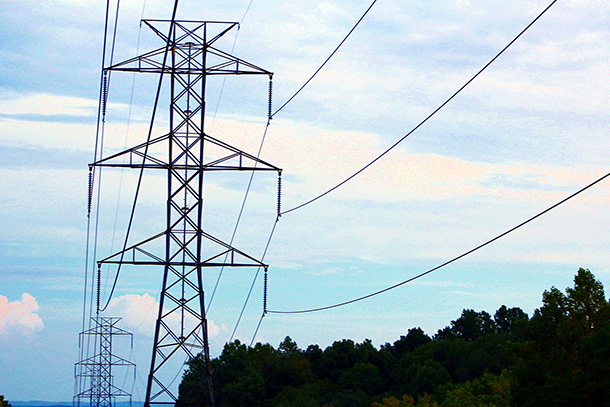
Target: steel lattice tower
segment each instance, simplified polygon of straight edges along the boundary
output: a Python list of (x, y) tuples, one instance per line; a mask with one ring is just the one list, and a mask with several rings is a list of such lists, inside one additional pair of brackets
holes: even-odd
[(206, 83), (208, 76), (227, 75), (266, 75), (271, 79), (272, 73), (233, 56), (214, 47), (215, 42), (238, 24), (229, 22), (142, 20), (166, 44), (159, 48), (106, 68), (105, 72), (116, 71), (158, 74), (169, 78), (170, 98), (169, 121), (169, 133), (155, 138), (149, 137), (146, 142), (93, 163), (92, 167), (118, 167), (165, 171), (167, 175), (166, 206), (166, 226), (159, 233), (98, 261), (98, 267), (107, 264), (160, 266), (164, 271), (146, 394), (145, 407), (155, 404), (174, 404), (178, 398), (170, 388), (170, 380), (166, 379), (169, 360), (183, 361), (200, 353), (204, 356), (209, 400), (201, 400), (201, 405), (214, 405), (206, 313), (204, 302), (203, 269), (209, 267), (268, 267), (261, 262), (204, 231), (203, 226), (204, 173), (211, 171), (274, 171), (281, 175), (281, 169), (204, 133)]
[(136, 367), (132, 362), (113, 354), (113, 337), (118, 336), (129, 336), (132, 340), (132, 334), (115, 326), (122, 318), (110, 317), (97, 317), (92, 318), (94, 326), (80, 334), (80, 341), (82, 345), (85, 341), (85, 337), (89, 336), (93, 338), (96, 354), (77, 363), (75, 369), (77, 390), (74, 399), (76, 406), (81, 406), (82, 402), (86, 401), (90, 407), (112, 407), (117, 397), (128, 397), (131, 402), (131, 395), (118, 387), (114, 385), (113, 367)]

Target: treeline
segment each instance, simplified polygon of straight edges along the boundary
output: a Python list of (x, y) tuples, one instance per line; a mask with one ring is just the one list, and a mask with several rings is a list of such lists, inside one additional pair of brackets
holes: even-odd
[[(277, 349), (266, 343), (248, 347), (238, 341), (226, 345), (221, 355), (211, 361), (216, 406), (222, 407), (385, 407), (554, 406), (610, 406), (610, 307), (602, 285), (589, 270), (580, 269), (574, 279), (574, 286), (562, 292), (554, 287), (542, 294), (543, 305), (530, 317), (519, 308), (501, 307), (492, 315), (484, 311), (464, 310), (459, 318), (430, 338), (419, 328), (411, 329), (392, 344), (388, 343), (377, 349), (368, 339), (359, 344), (347, 339), (338, 341), (325, 349), (313, 344), (302, 350), (288, 336)], [(207, 394), (201, 358), (190, 360), (179, 389), (178, 407), (205, 402)]]

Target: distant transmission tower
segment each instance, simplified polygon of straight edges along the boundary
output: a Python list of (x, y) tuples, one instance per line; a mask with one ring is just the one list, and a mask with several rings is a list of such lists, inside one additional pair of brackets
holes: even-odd
[(226, 53), (214, 47), (215, 43), (230, 30), (237, 27), (237, 23), (227, 22), (142, 20), (166, 44), (159, 48), (106, 68), (104, 72), (117, 71), (160, 74), (159, 93), (163, 77), (168, 75), (170, 88), (169, 133), (152, 138), (152, 127), (146, 142), (93, 163), (90, 167), (118, 167), (164, 171), (167, 178), (166, 189), (165, 226), (160, 232), (135, 244), (127, 245), (120, 251), (98, 261), (98, 268), (104, 264), (131, 265), (159, 266), (164, 269), (145, 403), (146, 407), (156, 404), (174, 405), (178, 398), (171, 388), (180, 371), (176, 372), (175, 361), (183, 368), (184, 361), (201, 353), (205, 361), (206, 382), (202, 383), (209, 397), (197, 404), (214, 406), (206, 312), (204, 302), (203, 269), (207, 267), (268, 267), (261, 262), (204, 231), (203, 227), (204, 173), (211, 171), (276, 171), (281, 177), (281, 169), (204, 133), (206, 84), (208, 76), (227, 75), (268, 75), (271, 84), (272, 73)]
[(135, 364), (113, 353), (113, 346), (114, 338), (118, 336), (128, 336), (133, 350), (133, 339), (132, 334), (116, 326), (122, 318), (100, 316), (100, 300), (101, 276), (99, 269), (96, 278), (97, 282), (96, 309), (96, 316), (91, 318), (90, 328), (80, 333), (79, 340), (79, 345), (83, 359), (75, 364), (75, 395), (72, 402), (77, 407), (112, 407), (118, 398), (128, 398), (131, 406), (131, 394), (115, 385), (113, 371), (116, 372), (116, 368), (133, 368), (135, 381)]
[(132, 340), (132, 334), (115, 326), (121, 318), (109, 317), (97, 317), (91, 318), (95, 325), (90, 329), (81, 333), (79, 340), (81, 346), (88, 346), (85, 344), (93, 342), (94, 355), (77, 363), (75, 367), (76, 390), (74, 398), (75, 407), (87, 406), (94, 407), (112, 407), (115, 403), (116, 399), (120, 397), (128, 398), (131, 405), (131, 395), (115, 385), (113, 371), (118, 367), (134, 367), (134, 380), (135, 378), (135, 365), (129, 361), (113, 354), (113, 338), (117, 336), (129, 336)]

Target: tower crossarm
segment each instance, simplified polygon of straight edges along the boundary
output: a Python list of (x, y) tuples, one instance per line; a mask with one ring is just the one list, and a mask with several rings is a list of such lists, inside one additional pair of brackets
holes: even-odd
[(98, 167), (162, 169), (191, 170), (216, 171), (274, 171), (279, 173), (283, 170), (278, 167), (206, 134), (195, 142), (209, 142), (220, 148), (224, 153), (222, 157), (203, 163), (199, 163), (195, 160), (187, 162), (178, 162), (170, 163), (167, 157), (158, 157), (146, 150), (152, 146), (169, 140), (169, 134), (154, 139), (149, 142), (140, 144), (107, 157), (90, 164), (89, 167)]
[[(201, 236), (215, 247), (215, 253), (206, 257), (205, 260), (197, 261), (194, 256), (192, 261), (177, 260), (166, 261), (145, 248), (154, 241), (165, 236), (168, 232), (162, 232), (113, 254), (97, 262), (99, 267), (103, 264), (155, 265), (161, 265), (173, 267), (183, 266), (192, 267), (221, 267), (225, 266), (238, 267), (268, 267), (268, 265), (263, 263), (251, 256), (223, 242), (219, 239), (205, 232), (201, 231)], [(144, 255), (144, 258), (138, 256), (138, 254)]]
[[(238, 24), (226, 22), (207, 22), (177, 21), (173, 22), (176, 33), (175, 38), (170, 39), (156, 26), (169, 23), (171, 21), (157, 20), (142, 20), (163, 40), (166, 45), (145, 53), (110, 66), (103, 70), (108, 71), (115, 71), (149, 73), (205, 75), (263, 75), (272, 76), (274, 73), (213, 47), (212, 44)], [(185, 57), (183, 63), (172, 64), (164, 57), (168, 46), (173, 54), (181, 57)], [(208, 26), (212, 24), (224, 24), (228, 26), (215, 35), (208, 39)], [(207, 52), (209, 65), (205, 66), (193, 57)], [(188, 27), (189, 23), (193, 27)]]
[[(178, 40), (182, 41), (189, 37), (193, 40), (203, 44), (204, 40), (200, 33), (205, 29), (207, 25), (222, 25), (226, 26), (222, 31), (206, 41), (209, 46), (240, 23), (235, 22), (219, 21), (204, 21), (182, 20), (174, 20), (173, 22), (176, 29), (182, 33), (178, 35)], [(142, 22), (150, 28), (165, 42), (171, 42), (166, 35), (155, 26), (157, 24), (166, 24), (171, 22), (170, 20), (150, 19), (143, 19)], [(187, 25), (194, 25), (188, 29)]]

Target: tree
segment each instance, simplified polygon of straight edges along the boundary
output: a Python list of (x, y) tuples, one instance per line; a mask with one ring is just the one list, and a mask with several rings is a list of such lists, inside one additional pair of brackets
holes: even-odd
[(342, 375), (344, 371), (354, 366), (358, 360), (358, 354), (355, 343), (351, 340), (334, 341), (335, 342), (324, 350), (322, 355), (313, 367), (316, 374), (322, 379), (328, 379), (334, 382)]
[(452, 382), (449, 372), (445, 369), (441, 363), (431, 358), (427, 358), (421, 361), (413, 355), (407, 354), (400, 360), (395, 369), (392, 376), (395, 383), (393, 390), (393, 394), (407, 394), (411, 396), (416, 396), (433, 393), (439, 386)]
[(427, 335), (424, 332), (420, 327), (409, 329), (407, 335), (404, 335), (392, 345), (388, 344), (383, 348), (389, 350), (398, 360), (405, 354), (413, 351), (420, 346), (425, 344), (431, 341), (431, 338)]
[(516, 358), (514, 370), (513, 403), (519, 406), (549, 406), (606, 405), (610, 391), (610, 369), (606, 366), (610, 352), (610, 305), (605, 296), (603, 286), (590, 271), (580, 268), (574, 279), (574, 287), (565, 289), (565, 294), (554, 287), (543, 293), (543, 306), (535, 311), (526, 331), (527, 342), (515, 348)]
[(496, 312), (494, 315), (494, 321), (498, 332), (502, 332), (511, 334), (515, 334), (514, 333), (516, 326), (519, 322), (528, 321), (528, 315), (520, 308), (516, 307), (512, 308), (508, 308), (503, 304)]
[(283, 342), (279, 344), (278, 351), (280, 354), (284, 354), (291, 355), (300, 354), (301, 352), (296, 342), (292, 340), (289, 336), (286, 336)]
[(353, 367), (344, 372), (337, 382), (342, 388), (349, 389), (359, 389), (365, 392), (369, 396), (377, 395), (383, 392), (385, 386), (385, 382), (382, 377), (379, 368), (373, 364), (364, 362), (357, 362)]
[(297, 388), (290, 386), (285, 387), (275, 399), (271, 400), (270, 405), (272, 407), (318, 407), (322, 405), (324, 401), (324, 395), (327, 391), (325, 385), (319, 381), (310, 383), (306, 383)]
[(610, 306), (606, 299), (603, 285), (590, 271), (580, 268), (574, 279), (574, 288), (566, 288), (566, 304), (568, 308), (569, 318), (570, 322), (575, 329), (580, 329), (583, 336), (586, 336), (608, 323), (608, 319), (610, 316)]
[(485, 373), (478, 379), (454, 385), (446, 392), (443, 402), (441, 403), (441, 407), (509, 407), (511, 390), (509, 374), (505, 370), (502, 374), (496, 375)]
[(442, 339), (461, 338), (469, 342), (475, 340), (479, 337), (496, 331), (496, 326), (490, 315), (486, 311), (477, 312), (471, 309), (464, 309), (460, 318), (451, 322), (451, 326), (440, 330), (437, 334), (437, 339)]
[(414, 398), (408, 395), (404, 395), (401, 401), (393, 397), (385, 398), (382, 399), (382, 403), (378, 403), (376, 402), (371, 405), (371, 407), (438, 407), (438, 404), (428, 395), (426, 394), (418, 398), (417, 402), (415, 402)]
[[(463, 310), (459, 318), (430, 338), (419, 328), (410, 329), (393, 344), (386, 344), (378, 351), (369, 339), (359, 343), (346, 339), (335, 342), (324, 350), (313, 344), (302, 351), (290, 337), (286, 337), (275, 350), (270, 344), (257, 344), (250, 348), (238, 341), (225, 345), (221, 355), (211, 361), (216, 407), (366, 407), (373, 403), (373, 407), (493, 407), (598, 406), (609, 405), (610, 391), (610, 307), (602, 285), (589, 270), (580, 269), (574, 279), (574, 285), (563, 292), (554, 287), (542, 294), (542, 306), (535, 311), (531, 321), (521, 309), (502, 306), (492, 316), (485, 311)], [(205, 402), (207, 384), (202, 356), (190, 360), (179, 389), (178, 407), (191, 403)]]
[(313, 382), (315, 377), (312, 371), (311, 364), (305, 355), (298, 347), (296, 343), (288, 335), (279, 346), (277, 352), (277, 357), (273, 358), (273, 363), (267, 371), (268, 377), (268, 389), (269, 395), (274, 395), (280, 393), (284, 387), (292, 387), (297, 388), (306, 383)]
[(12, 407), (8, 400), (5, 400), (4, 395), (0, 395), (0, 400), (1, 404), (0, 407)]
[(407, 395), (403, 395), (402, 400), (400, 400), (394, 397), (383, 398), (381, 403), (375, 401), (370, 407), (415, 407), (415, 401), (412, 396)]

